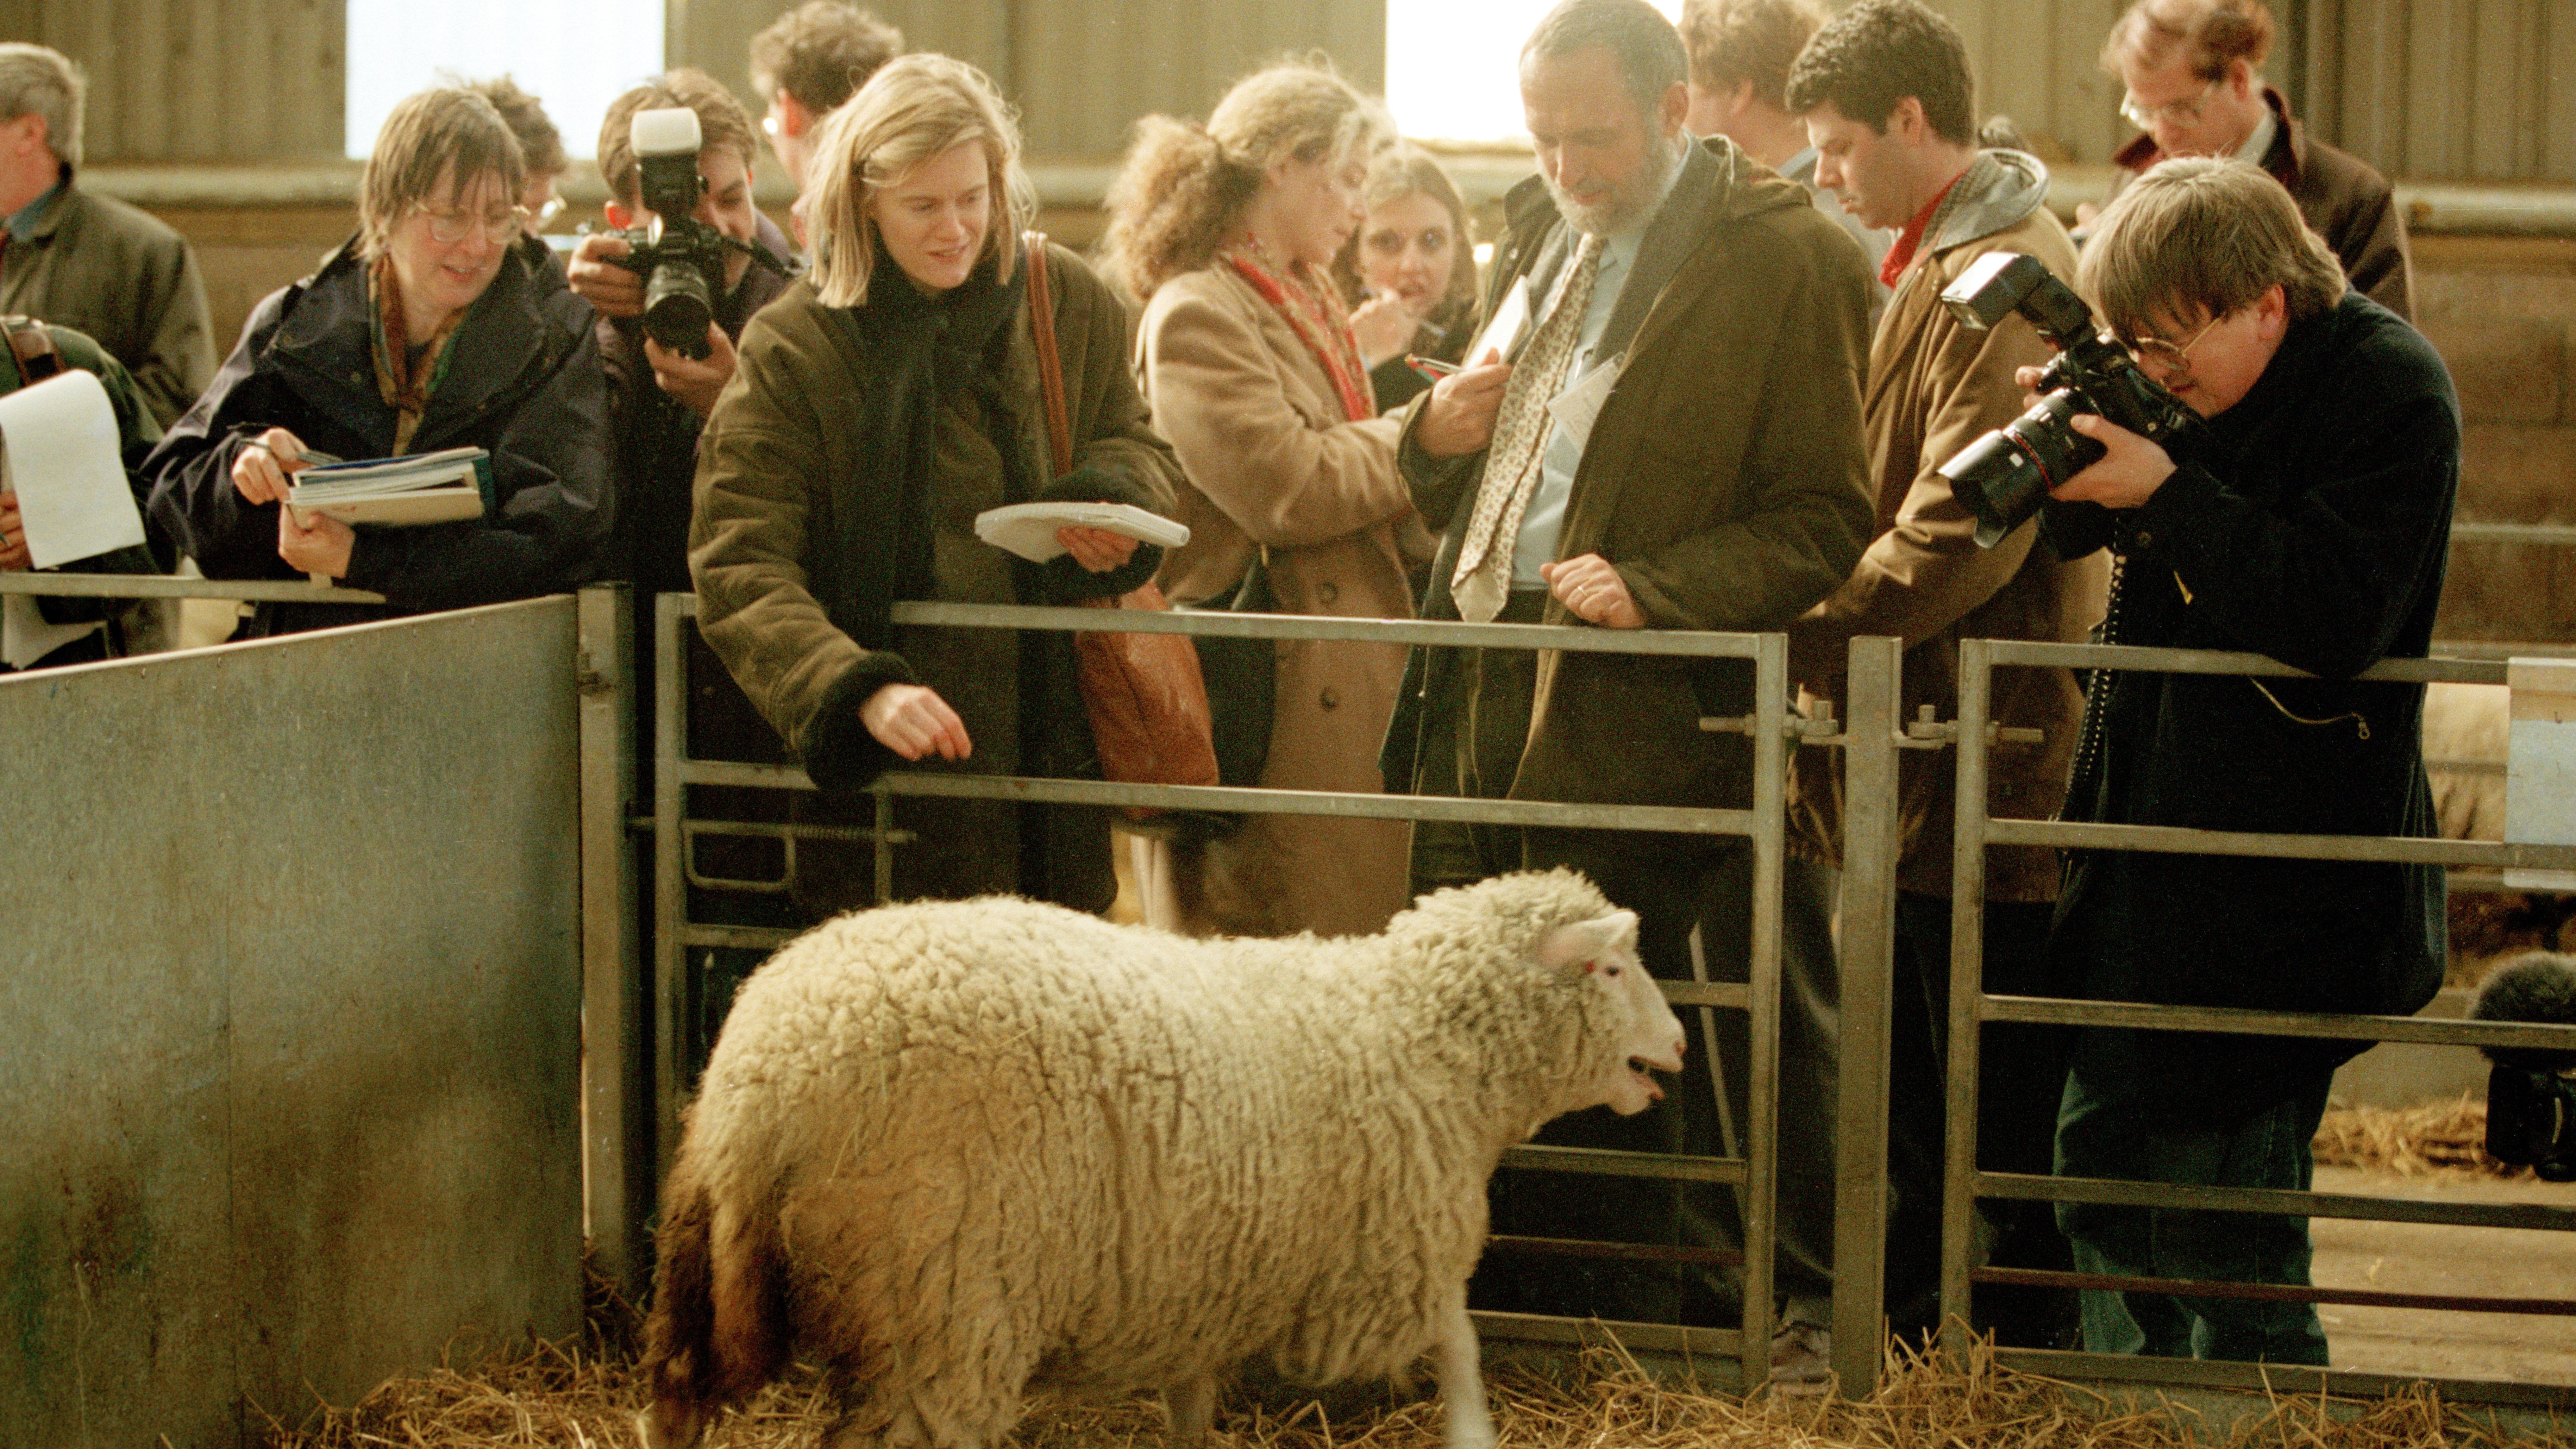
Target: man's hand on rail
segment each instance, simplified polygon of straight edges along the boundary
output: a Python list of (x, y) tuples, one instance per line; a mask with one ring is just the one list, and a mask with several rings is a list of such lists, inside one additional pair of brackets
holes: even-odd
[(1647, 620), (1614, 566), (1596, 553), (1542, 565), (1541, 572), (1555, 597), (1580, 619), (1599, 626), (1621, 629), (1642, 629)]

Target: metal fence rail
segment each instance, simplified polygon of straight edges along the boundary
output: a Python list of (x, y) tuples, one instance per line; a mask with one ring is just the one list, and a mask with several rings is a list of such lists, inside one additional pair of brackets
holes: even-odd
[[(1974, 1205), (1982, 1197), (2576, 1231), (2576, 1212), (2532, 1205), (2447, 1204), (2343, 1195), (1987, 1173), (1976, 1170), (1979, 1028), (1986, 1022), (2023, 1022), (2488, 1046), (2576, 1047), (2576, 1027), (2245, 1010), (1986, 995), (1982, 982), (1985, 855), (1988, 845), (2023, 844), (2168, 853), (2408, 862), (2451, 866), (2565, 868), (2576, 866), (2576, 847), (2269, 833), (1993, 819), (1987, 804), (1992, 669), (2001, 665), (2028, 665), (2207, 675), (2300, 676), (2306, 673), (2254, 654), (1971, 640), (1961, 650), (1945, 1180), (1941, 1296), (1945, 1321), (1966, 1322), (1971, 1283), (2034, 1283), (2200, 1293), (2155, 1280), (1970, 1268)], [(2007, 1357), (2083, 1377), (2257, 1388), (2285, 1386), (2365, 1393), (2364, 1376), (2246, 1364), (2196, 1364), (2180, 1374), (2170, 1364), (2102, 1354), (2026, 1353)], [(2498, 660), (2390, 659), (2356, 677), (2376, 681), (2504, 683), (2506, 666)], [(2448, 1395), (2484, 1402), (2576, 1403), (2576, 1386), (2515, 1385), (2483, 1380), (2432, 1380)], [(2531, 1300), (2389, 1293), (2371, 1295), (2374, 1304), (2534, 1313)], [(2274, 1285), (2261, 1296), (2299, 1301), (2356, 1301), (2343, 1291)], [(2243, 1285), (2221, 1285), (2214, 1295), (2235, 1296)]]
[[(1737, 1330), (1622, 1323), (1609, 1325), (1629, 1347), (1737, 1361), (1748, 1385), (1765, 1379), (1772, 1309), (1778, 1010), (1787, 745), (1795, 739), (1786, 670), (1785, 636), (1375, 620), (1214, 612), (1121, 612), (1114, 619), (1121, 632), (1436, 645), (1749, 660), (1755, 673), (1755, 710), (1742, 719), (1702, 721), (1705, 728), (1745, 732), (1779, 746), (1756, 750), (1752, 799), (1748, 809), (1562, 804), (1354, 793), (1132, 784), (1049, 778), (889, 772), (874, 786), (875, 826), (837, 831), (799, 824), (746, 827), (763, 835), (873, 840), (877, 899), (890, 895), (896, 796), (934, 796), (1113, 806), (1732, 835), (1749, 839), (1753, 864), (1750, 983), (1663, 981), (1666, 998), (1677, 1007), (1741, 1009), (1749, 1014), (1748, 1104), (1755, 1123), (1742, 1157), (1695, 1157), (1544, 1146), (1510, 1148), (1506, 1167), (1713, 1182), (1739, 1189), (1745, 1247), (1741, 1254), (1648, 1248), (1646, 1254), (1742, 1261), (1744, 1314)], [(655, 602), (654, 918), (655, 1090), (663, 1161), (675, 1146), (684, 1067), (677, 1010), (692, 947), (771, 949), (796, 932), (689, 921), (685, 843), (694, 829), (744, 829), (689, 820), (686, 791), (693, 785), (812, 790), (803, 769), (694, 759), (686, 737), (683, 631), (697, 612), (693, 595), (660, 595)], [(1099, 631), (1107, 621), (1098, 609), (918, 603), (896, 603), (893, 622), (907, 626)], [(1491, 1337), (1578, 1342), (1586, 1322), (1518, 1314), (1479, 1314), (1480, 1325)], [(1507, 1249), (1634, 1259), (1639, 1245), (1506, 1240)]]

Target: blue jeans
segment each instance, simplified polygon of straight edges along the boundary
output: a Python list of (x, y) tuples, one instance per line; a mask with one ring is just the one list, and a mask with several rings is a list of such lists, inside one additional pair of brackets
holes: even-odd
[[(2055, 1168), (2058, 1176), (2305, 1191), (2313, 1180), (2311, 1144), (2331, 1086), (2331, 1073), (2321, 1073), (2299, 1091), (2238, 1119), (2211, 1124), (2169, 1120), (2157, 1103), (2126, 1088), (2138, 1075), (2127, 1066), (2155, 1046), (2159, 1033), (2095, 1029), (2083, 1033), (2061, 1103)], [(2061, 1203), (2056, 1210), (2080, 1273), (2301, 1285), (2310, 1283), (2311, 1248), (2305, 1218), (2266, 1214)], [(2084, 1346), (2092, 1352), (2325, 1365), (2328, 1345), (2313, 1304), (2088, 1290), (2081, 1293)]]

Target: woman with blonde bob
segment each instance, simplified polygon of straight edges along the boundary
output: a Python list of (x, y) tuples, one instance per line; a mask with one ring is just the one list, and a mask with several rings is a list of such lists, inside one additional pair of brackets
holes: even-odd
[[(524, 157), (504, 118), (482, 94), (448, 86), (406, 97), (388, 116), (360, 181), (360, 230), (308, 277), (263, 300), (208, 390), (145, 464), (152, 512), (211, 578), (326, 578), (387, 596), (387, 605), (264, 604), (237, 632), (253, 636), (569, 590), (592, 574), (610, 523), (605, 382), (589, 309), (523, 240)], [(491, 455), (487, 510), (480, 519), (410, 527), (351, 524), (282, 506), (296, 473), (327, 456), (354, 460), (478, 445)]]
[[(991, 774), (1098, 777), (1067, 635), (899, 627), (890, 621), (896, 600), (1042, 604), (1118, 594), (1139, 585), (1160, 563), (1158, 550), (1097, 530), (1062, 530), (1066, 556), (1032, 565), (975, 538), (972, 520), (985, 509), (1034, 500), (1123, 502), (1169, 513), (1178, 471), (1124, 367), (1125, 316), (1114, 295), (1068, 250), (1046, 249), (1074, 463), (1063, 477), (1053, 472), (1020, 231), (1034, 210), (1015, 121), (982, 72), (927, 53), (891, 61), (817, 130), (807, 176), (817, 266), (745, 326), (736, 371), (702, 434), (689, 553), (703, 635), (825, 791), (847, 797), (896, 765)], [(1115, 893), (1104, 814), (988, 800), (899, 800), (895, 822), (916, 837), (896, 850), (895, 895), (949, 897), (1004, 890), (1099, 910)], [(851, 906), (867, 893), (830, 890), (803, 872), (809, 905)]]
[[(1279, 613), (1410, 618), (1409, 567), (1430, 549), (1395, 467), (1396, 421), (1376, 416), (1367, 371), (1330, 266), (1362, 219), (1361, 190), (1371, 159), (1389, 140), (1381, 114), (1327, 69), (1286, 63), (1238, 81), (1203, 125), (1159, 116), (1146, 118), (1108, 196), (1107, 266), (1144, 301), (1139, 364), (1156, 429), (1170, 439), (1186, 473), (1179, 511), (1193, 538), (1166, 560), (1158, 580), (1176, 604), (1225, 604), (1259, 565)], [(1408, 827), (1401, 822), (1256, 815), (1223, 840), (1187, 839), (1139, 851), (1148, 918), (1177, 929), (1232, 934), (1374, 932), (1406, 901)], [(1401, 646), (1303, 640), (1278, 646), (1273, 727), (1259, 785), (1276, 788), (1374, 792), (1382, 787), (1375, 761), (1402, 677)]]

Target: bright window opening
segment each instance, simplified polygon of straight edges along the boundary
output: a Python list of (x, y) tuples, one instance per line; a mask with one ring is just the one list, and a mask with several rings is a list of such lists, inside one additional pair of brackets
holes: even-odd
[(572, 157), (593, 156), (601, 118), (614, 97), (664, 68), (665, 0), (445, 0), (428, 6), (413, 0), (347, 0), (346, 153), (358, 159), (370, 154), (384, 119), (399, 99), (442, 82), (442, 73), (472, 81), (509, 73), (521, 88), (539, 98)]
[[(1400, 130), (1407, 138), (1472, 142), (1513, 141), (1527, 137), (1516, 83), (1519, 48), (1556, 0), (1387, 0), (1386, 98)], [(1669, 17), (1679, 18), (1681, 0), (1653, 0)]]

